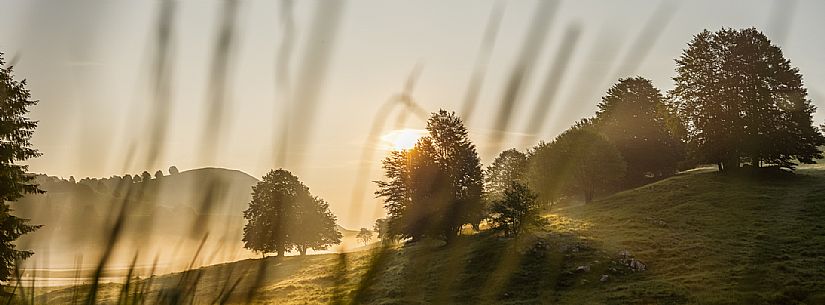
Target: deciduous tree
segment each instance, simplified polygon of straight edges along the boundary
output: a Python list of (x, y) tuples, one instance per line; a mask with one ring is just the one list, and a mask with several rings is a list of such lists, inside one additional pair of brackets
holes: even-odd
[(523, 153), (515, 149), (509, 149), (500, 153), (489, 167), (485, 170), (485, 191), (488, 200), (493, 201), (499, 200), (504, 197), (504, 193), (510, 186), (514, 182), (524, 183), (527, 169), (527, 156)]
[(506, 237), (515, 237), (520, 235), (528, 229), (534, 227), (540, 226), (543, 222), (540, 216), (541, 205), (537, 199), (537, 195), (530, 190), (525, 184), (513, 181), (505, 190), (503, 196), (492, 203), (489, 219), (494, 230), (503, 232)]
[(616, 148), (627, 163), (627, 173), (624, 180), (631, 186), (649, 181), (648, 177), (653, 178), (659, 178), (670, 175), (676, 172), (678, 162), (684, 159), (684, 148), (678, 134), (669, 123), (674, 120), (670, 110), (659, 90), (647, 79), (640, 77), (622, 79), (609, 90), (598, 105), (599, 109), (594, 120), (595, 128), (607, 138)]
[(545, 198), (556, 201), (563, 194), (577, 193), (582, 195), (586, 203), (592, 201), (598, 193), (608, 191), (616, 186), (617, 182), (623, 177), (626, 171), (626, 165), (620, 154), (612, 144), (594, 130), (591, 121), (583, 120), (557, 137), (553, 142), (537, 146), (531, 153), (531, 186), (540, 193), (546, 192)]
[(356, 236), (356, 238), (360, 239), (364, 244), (365, 246), (372, 238), (373, 234), (374, 233), (366, 228), (361, 228), (359, 232)]
[(329, 210), (327, 203), (321, 199), (311, 195), (308, 188), (287, 170), (279, 169), (268, 172), (253, 188), (252, 199), (248, 209), (244, 211), (244, 218), (248, 220), (243, 232), (243, 240), (245, 248), (262, 253), (275, 253), (279, 256), (283, 256), (286, 252), (296, 248), (303, 256), (307, 249), (322, 250), (333, 244), (340, 243), (341, 234), (336, 230), (335, 217)]
[(483, 189), (482, 171), (475, 147), (470, 141), (467, 132), (460, 119), (452, 113), (442, 110), (433, 114), (427, 124), (428, 135), (421, 138), (412, 149), (393, 152), (382, 162), (387, 180), (377, 182), (379, 189), (375, 195), (383, 198), (389, 215), (388, 220), (390, 234), (416, 240), (424, 236), (444, 238), (448, 243), (458, 235), (462, 225), (477, 223), (483, 219), (484, 214), (481, 196)]
[(739, 30), (725, 29), (714, 32), (704, 31), (696, 35), (677, 60), (677, 75), (674, 79), (676, 86), (671, 92), (676, 108), (687, 123), (690, 142), (699, 161), (714, 163), (723, 171), (733, 170), (740, 167), (741, 162), (749, 162), (755, 167), (767, 164), (793, 169), (797, 162), (810, 163), (822, 156), (819, 146), (825, 144), (825, 137), (813, 126), (812, 117), (815, 108), (809, 99), (798, 69), (792, 66), (779, 47), (775, 45), (761, 32), (753, 28)]

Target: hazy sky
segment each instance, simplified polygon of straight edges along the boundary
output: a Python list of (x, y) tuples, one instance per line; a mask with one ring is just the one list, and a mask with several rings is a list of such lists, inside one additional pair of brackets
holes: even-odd
[[(276, 58), (282, 31), (278, 0), (240, 0), (229, 59), (226, 122), (223, 137), (216, 138), (217, 155), (209, 161), (200, 152), (211, 66), (224, 2), (203, 0), (178, 1), (173, 26), (172, 118), (164, 152), (153, 165), (140, 162), (148, 149), (149, 120), (153, 96), (150, 84), (156, 22), (161, 1), (60, 1), (2, 0), (0, 14), (0, 50), (7, 61), (14, 59), (17, 78), (26, 78), (34, 98), (41, 100), (30, 115), (41, 122), (32, 141), (45, 155), (30, 162), (30, 171), (66, 177), (107, 176), (164, 169), (174, 164), (182, 170), (210, 166), (238, 169), (258, 177), (273, 167), (272, 133), (284, 101), (276, 88)], [(490, 12), (497, 3), (503, 4), (504, 13), (474, 117), (468, 127), (485, 163), (491, 160), (488, 140), (506, 81), (522, 47), (537, 1), (374, 1), (345, 1), (335, 39), (320, 44), (332, 53), (325, 75), (310, 75), (323, 81), (313, 128), (306, 146), (289, 148), (290, 156), (303, 156), (304, 163), (289, 166), (317, 195), (328, 200), (344, 226), (357, 227), (373, 217), (372, 209), (361, 218), (346, 214), (358, 166), (362, 161), (371, 164), (371, 181), (380, 178), (379, 160), (387, 154), (386, 146), (375, 143), (368, 146), (376, 151), (372, 160), (359, 160), (377, 108), (402, 88), (408, 74), (419, 64), (421, 73), (412, 95), (428, 112), (441, 108), (460, 111)], [(825, 22), (823, 1), (604, 1), (562, 1), (554, 16), (530, 78), (508, 129), (504, 148), (521, 145), (528, 116), (559, 50), (572, 46), (572, 55), (538, 139), (548, 140), (578, 119), (592, 115), (599, 98), (618, 77), (638, 75), (650, 78), (662, 91), (671, 88), (674, 62), (693, 35), (704, 29), (758, 27), (780, 45), (794, 66), (800, 69), (815, 104), (825, 108)], [(296, 42), (289, 76), (294, 83), (316, 6), (324, 1), (299, 1), (294, 8)], [(400, 128), (423, 129), (423, 122), (411, 117)], [(634, 52), (645, 49), (645, 43), (652, 44), (640, 63), (633, 65)], [(578, 28), (582, 33), (574, 45), (564, 34)], [(639, 33), (649, 21), (656, 25), (646, 31), (642, 40)], [(825, 120), (824, 110), (816, 114), (817, 123)], [(388, 128), (394, 128), (395, 114), (388, 118)]]

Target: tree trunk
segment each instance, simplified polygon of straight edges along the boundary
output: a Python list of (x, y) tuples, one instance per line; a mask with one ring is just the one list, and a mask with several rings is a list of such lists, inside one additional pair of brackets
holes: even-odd
[(594, 196), (593, 197), (593, 192), (594, 191), (588, 190), (586, 191), (585, 192), (585, 203), (590, 203), (592, 200)]
[(446, 244), (452, 244), (455, 240), (457, 236), (457, 232), (455, 231), (460, 231), (460, 226), (458, 230), (457, 230), (453, 228), (446, 233)]
[(300, 245), (299, 250), (301, 256), (305, 256), (306, 255), (307, 247), (301, 246)]
[(723, 171), (729, 172), (733, 172), (739, 168), (740, 158), (737, 156), (727, 157), (723, 162)]

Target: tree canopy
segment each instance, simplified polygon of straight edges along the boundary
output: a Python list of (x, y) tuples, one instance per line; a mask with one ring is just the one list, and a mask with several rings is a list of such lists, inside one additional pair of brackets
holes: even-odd
[(584, 120), (561, 134), (552, 142), (539, 144), (531, 153), (530, 160), (530, 186), (539, 192), (539, 197), (553, 203), (564, 194), (576, 193), (581, 194), (586, 202), (592, 201), (597, 193), (607, 191), (615, 187), (616, 183), (624, 176), (626, 169), (626, 164), (617, 149), (599, 133), (595, 132), (590, 121)]
[(460, 119), (453, 113), (441, 110), (432, 115), (427, 123), (428, 135), (421, 138), (412, 149), (392, 152), (383, 162), (383, 166), (387, 180), (377, 182), (379, 189), (375, 195), (383, 198), (389, 215), (388, 222), (390, 234), (415, 240), (425, 236), (443, 238), (450, 242), (459, 232), (461, 227), (466, 224), (478, 223), (485, 217), (481, 197), (483, 189), (483, 180), (480, 162), (474, 145), (470, 142), (467, 131)]
[(627, 164), (627, 173), (625, 179), (630, 185), (643, 183), (649, 181), (648, 177), (660, 178), (676, 172), (678, 162), (684, 159), (684, 148), (678, 134), (678, 121), (671, 112), (660, 91), (647, 79), (640, 77), (620, 79), (618, 83), (611, 87), (598, 105), (598, 111), (594, 120), (595, 128), (607, 138), (618, 150)]
[(767, 164), (793, 169), (797, 162), (810, 163), (822, 156), (818, 146), (825, 144), (825, 137), (813, 126), (812, 117), (815, 107), (808, 98), (800, 73), (784, 56), (780, 48), (772, 43), (764, 34), (753, 28), (739, 30), (723, 29), (715, 32), (703, 31), (695, 36), (677, 60), (675, 87), (671, 92), (676, 108), (687, 124), (689, 139), (694, 153), (700, 161), (718, 164), (721, 171), (739, 168), (741, 162), (749, 162), (756, 167)]
[(503, 198), (505, 191), (510, 187), (513, 182), (517, 182), (524, 183), (525, 173), (527, 170), (527, 156), (523, 153), (515, 149), (509, 149), (500, 153), (493, 162), (485, 171), (485, 190), (489, 201), (494, 201)]
[(144, 171), (141, 175), (141, 181), (145, 182), (149, 182), (152, 178), (151, 174), (147, 171)]
[(336, 229), (336, 218), (329, 210), (328, 204), (323, 200), (310, 194), (309, 189), (287, 170), (279, 169), (268, 172), (253, 188), (252, 199), (248, 209), (244, 211), (244, 217), (248, 222), (243, 231), (243, 240), (245, 248), (262, 253), (276, 253), (280, 256), (293, 249), (298, 250), (303, 256), (307, 249), (322, 250), (339, 243), (342, 236)]
[(372, 239), (373, 233), (373, 232), (366, 228), (361, 228), (359, 232), (356, 236), (356, 238), (360, 239), (363, 243), (365, 245)]
[(541, 225), (543, 222), (540, 216), (541, 205), (537, 199), (537, 195), (532, 192), (525, 184), (514, 181), (504, 191), (503, 195), (500, 199), (494, 200), (491, 207), (489, 219), (493, 229), (494, 230), (503, 232), (505, 236), (510, 237), (518, 236), (530, 227)]

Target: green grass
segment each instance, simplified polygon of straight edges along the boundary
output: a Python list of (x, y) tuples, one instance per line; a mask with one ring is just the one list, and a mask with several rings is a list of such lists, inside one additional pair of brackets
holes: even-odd
[[(750, 304), (773, 303), (793, 304), (799, 302), (814, 304), (825, 304), (825, 165), (801, 167), (795, 176), (783, 179), (730, 177), (708, 170), (697, 170), (633, 190), (620, 193), (591, 205), (561, 208), (550, 217), (557, 222), (556, 230), (568, 230), (606, 249), (627, 249), (649, 266), (643, 277), (614, 285), (585, 299), (597, 302), (608, 300), (688, 303), (746, 303)], [(589, 295), (571, 294), (570, 301)]]
[[(187, 276), (199, 279), (194, 295), (196, 304), (211, 303), (238, 280), (227, 302), (244, 303), (252, 286), (259, 287), (252, 303), (295, 304), (331, 303), (337, 301), (371, 304), (426, 304), (430, 303), (467, 304), (525, 304), (548, 303), (585, 304), (825, 304), (825, 165), (800, 167), (796, 175), (782, 179), (727, 176), (708, 169), (693, 170), (662, 181), (587, 204), (569, 204), (556, 207), (547, 216), (552, 221), (548, 231), (516, 241), (482, 234), (464, 237), (448, 248), (433, 240), (383, 251), (363, 251), (340, 256), (336, 254), (251, 260), (202, 268)], [(146, 298), (154, 301), (160, 294), (169, 295), (169, 287), (182, 287), (181, 273), (155, 277)], [(68, 303), (73, 291), (68, 288), (38, 295), (40, 302)], [(627, 251), (648, 266), (646, 271), (634, 272), (620, 262), (619, 251)], [(103, 302), (115, 303), (122, 285), (110, 284), (102, 287)], [(262, 265), (267, 269), (257, 286), (256, 273)], [(577, 271), (577, 266), (589, 266), (589, 271)], [(608, 281), (600, 281), (601, 275), (608, 275)]]

